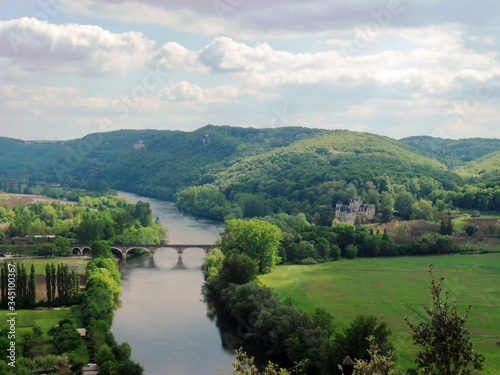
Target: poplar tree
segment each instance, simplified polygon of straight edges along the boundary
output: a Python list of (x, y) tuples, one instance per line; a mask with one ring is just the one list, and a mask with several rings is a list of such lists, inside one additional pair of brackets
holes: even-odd
[(51, 283), (51, 268), (49, 264), (46, 264), (45, 270), (46, 274), (46, 288), (47, 302), (50, 304), (52, 302)]
[(51, 300), (52, 302), (55, 300), (56, 286), (56, 276), (57, 278), (56, 272), (56, 268), (53, 262), (50, 264), (51, 272)]
[(34, 263), (33, 265), (32, 263), (30, 272), (29, 291), (29, 301), (32, 305), (36, 304), (36, 277)]

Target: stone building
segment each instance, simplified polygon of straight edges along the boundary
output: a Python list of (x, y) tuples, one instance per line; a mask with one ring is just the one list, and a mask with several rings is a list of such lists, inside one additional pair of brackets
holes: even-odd
[(349, 205), (339, 204), (336, 205), (335, 215), (337, 220), (348, 223), (354, 225), (357, 219), (361, 223), (373, 220), (375, 216), (376, 212), (376, 208), (375, 204), (363, 204), (361, 197), (356, 197), (350, 201)]

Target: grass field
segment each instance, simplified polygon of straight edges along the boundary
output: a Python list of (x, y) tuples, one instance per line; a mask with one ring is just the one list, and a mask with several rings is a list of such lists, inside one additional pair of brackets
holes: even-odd
[[(35, 325), (39, 326), (42, 329), (45, 342), (45, 348), (46, 354), (50, 353), (50, 349), (53, 338), (46, 333), (62, 319), (69, 319), (75, 322), (77, 327), (83, 327), (83, 322), (78, 318), (78, 314), (76, 311), (76, 306), (71, 308), (62, 308), (51, 310), (17, 310), (16, 323), (16, 338), (17, 345), (22, 346), (23, 341), (22, 339), (23, 333), (28, 332)], [(79, 352), (79, 356), (82, 361), (86, 363), (88, 362), (88, 354), (85, 345), (82, 345)], [(6, 312), (3, 312), (5, 319), (0, 319), (0, 329), (5, 329), (7, 326)]]
[(444, 288), (450, 291), (450, 298), (456, 298), (460, 313), (464, 312), (469, 303), (473, 306), (467, 322), (476, 351), (486, 356), (484, 375), (500, 375), (500, 328), (500, 254), (485, 254), (483, 255), (456, 255), (425, 257), (407, 257), (346, 260), (315, 265), (286, 265), (278, 267), (273, 273), (259, 277), (263, 284), (272, 288), (282, 297), (290, 297), (295, 300), (300, 308), (312, 313), (318, 306), (324, 308), (333, 314), (336, 330), (342, 330), (359, 314), (371, 314), (388, 324), (392, 331), (390, 339), (394, 344), (398, 357), (397, 364), (403, 369), (415, 367), (413, 363), (418, 349), (412, 342), (411, 333), (403, 318), (407, 314), (412, 322), (419, 322), (426, 318), (424, 307), (431, 304), (429, 275), (427, 269), (429, 263), (433, 263), (436, 277), (445, 276)]
[[(79, 258), (73, 257), (50, 257), (46, 258), (30, 258), (25, 264), (29, 274), (31, 268), (31, 264), (35, 264), (35, 273), (39, 275), (45, 275), (45, 268), (46, 264), (54, 263), (56, 267), (59, 263), (67, 264), (69, 267), (76, 266), (78, 267), (78, 274), (83, 275), (85, 274), (85, 269), (88, 262), (90, 258), (84, 257)], [(19, 262), (20, 261), (24, 262), (26, 260), (24, 258), (20, 258)]]

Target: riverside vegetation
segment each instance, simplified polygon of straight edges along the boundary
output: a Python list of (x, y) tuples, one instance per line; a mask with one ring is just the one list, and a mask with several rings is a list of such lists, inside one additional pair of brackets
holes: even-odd
[[(256, 220), (246, 221), (228, 222), (220, 244), (220, 250), (216, 250), (208, 256), (203, 266), (203, 270), (209, 295), (218, 304), (221, 311), (240, 323), (244, 330), (244, 335), (222, 334), (226, 345), (240, 345), (246, 340), (252, 340), (267, 349), (267, 355), (276, 357), (282, 364), (304, 374), (330, 374), (339, 373), (338, 366), (347, 354), (356, 359), (357, 374), (379, 374), (383, 367), (386, 374), (399, 372), (394, 367), (393, 344), (388, 340), (392, 332), (385, 322), (379, 322), (374, 315), (359, 315), (341, 332), (335, 329), (331, 313), (320, 306), (310, 313), (303, 311), (290, 299), (281, 300), (272, 290), (260, 284), (257, 278), (260, 270), (264, 270), (263, 263), (272, 268), (278, 258), (279, 236), (278, 228), (263, 221)], [(448, 293), (442, 290), (443, 277), (437, 282), (430, 266), (432, 307), (426, 310), (431, 322), (424, 321), (418, 324), (408, 319), (407, 324), (414, 333), (414, 342), (422, 348), (417, 355), (416, 365), (424, 374), (472, 374), (483, 367), (484, 357), (474, 352), (465, 324), (470, 307), (463, 316), (459, 315), (456, 302), (450, 303)], [(234, 364), (235, 374), (259, 374), (258, 370), (253, 364), (253, 360), (239, 350), (237, 360)], [(262, 374), (288, 374), (286, 370), (270, 363)], [(253, 240), (245, 242), (237, 240), (240, 235)], [(415, 368), (409, 368), (408, 373), (416, 373)], [(256, 249), (266, 249), (256, 253)]]
[[(108, 243), (142, 243), (159, 244), (166, 236), (166, 231), (158, 221), (153, 222), (149, 204), (140, 202), (134, 205), (124, 199), (113, 196), (103, 196), (95, 198), (82, 196), (76, 205), (42, 202), (29, 205), (17, 205), (11, 208), (6, 205), (0, 209), (0, 221), (5, 223), (2, 227), (2, 241), (7, 244), (4, 249), (15, 249), (10, 243), (18, 239), (37, 235), (42, 237), (42, 243), (31, 245), (22, 252), (47, 256), (72, 254), (68, 238), (76, 237), (81, 242), (91, 244), (92, 259), (85, 266), (86, 281), (84, 293), (79, 291), (79, 278), (76, 272), (70, 270), (63, 257), (58, 265), (52, 262), (39, 262), (33, 258), (29, 275), (23, 263), (17, 263), (16, 282), (16, 305), (18, 312), (19, 337), (16, 347), (16, 369), (11, 368), (4, 360), (0, 360), (0, 373), (5, 374), (30, 374), (34, 371), (51, 371), (56, 365), (71, 367), (75, 372), (91, 358), (100, 365), (103, 372), (136, 375), (142, 374), (142, 367), (130, 359), (131, 348), (127, 343), (117, 344), (110, 330), (114, 310), (119, 306), (121, 290), (119, 284), (121, 275)], [(1, 305), (7, 305), (7, 262), (12, 260), (3, 261), (1, 272)], [(37, 276), (35, 264), (44, 263), (45, 279), (43, 296), (36, 295), (36, 291), (41, 289), (36, 285)], [(77, 326), (86, 326), (90, 352), (83, 346), (83, 342), (76, 330)], [(62, 315), (57, 310), (25, 310), (31, 307), (73, 306)], [(2, 334), (0, 345), (4, 351), (10, 346), (6, 335)], [(43, 235), (58, 235), (53, 242), (43, 240)], [(42, 327), (34, 323), (34, 316), (37, 321), (44, 322)], [(0, 329), (7, 329), (3, 322)], [(62, 318), (56, 326), (58, 316)]]

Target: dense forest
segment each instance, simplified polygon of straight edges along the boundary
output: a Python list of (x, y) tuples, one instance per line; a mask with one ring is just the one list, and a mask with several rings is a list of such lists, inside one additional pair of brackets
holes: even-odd
[(259, 129), (209, 125), (192, 132), (147, 130), (141, 131), (123, 130), (114, 132), (91, 134), (81, 139), (63, 142), (30, 142), (0, 138), (0, 190), (20, 192), (37, 184), (64, 185), (66, 197), (71, 197), (79, 187), (94, 191), (103, 191), (110, 188), (126, 190), (147, 196), (176, 201), (181, 210), (214, 219), (264, 216), (275, 213), (296, 214), (303, 211), (309, 220), (319, 224), (331, 222), (335, 204), (360, 196), (368, 203), (376, 204), (382, 220), (387, 221), (395, 214), (406, 220), (412, 217), (411, 205), (424, 199), (423, 206), (429, 202), (438, 211), (460, 208), (500, 211), (499, 162), (500, 139), (473, 139), (451, 140), (428, 137), (414, 137), (398, 140), (373, 134), (339, 130), (326, 130), (291, 127)]

